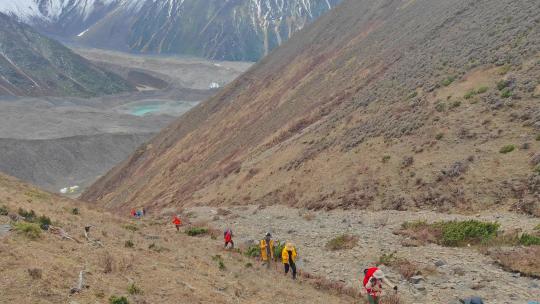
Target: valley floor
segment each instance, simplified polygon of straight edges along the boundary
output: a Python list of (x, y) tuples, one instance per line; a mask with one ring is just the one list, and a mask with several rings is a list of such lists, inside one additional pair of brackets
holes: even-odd
[[(408, 259), (422, 271), (423, 280), (420, 284), (414, 285), (405, 280), (393, 269), (385, 267), (392, 280), (399, 283), (400, 292), (407, 303), (456, 303), (457, 299), (474, 295), (482, 296), (488, 303), (527, 303), (527, 301), (540, 299), (540, 280), (521, 276), (517, 273), (508, 272), (495, 265), (493, 259), (473, 248), (452, 248), (431, 244), (423, 246), (411, 247), (405, 242), (405, 237), (395, 234), (405, 221), (425, 220), (429, 222), (474, 219), (500, 222), (502, 230), (507, 231), (518, 228), (525, 232), (530, 231), (539, 223), (538, 218), (529, 217), (513, 213), (487, 213), (469, 216), (453, 214), (444, 214), (427, 211), (414, 212), (382, 211), (377, 212), (367, 211), (335, 210), (328, 212), (311, 212), (283, 206), (274, 206), (263, 208), (250, 206), (219, 209), (208, 207), (189, 208), (184, 211), (194, 222), (198, 221), (220, 229), (231, 227), (235, 233), (237, 243), (248, 245), (254, 241), (263, 238), (266, 232), (270, 231), (276, 239), (283, 241), (287, 240), (295, 243), (302, 258), (301, 269), (317, 275), (322, 275), (332, 280), (340, 281), (359, 290), (359, 279), (363, 277), (363, 269), (374, 265), (382, 255), (394, 253), (398, 257)], [(335, 237), (343, 234), (358, 235), (358, 244), (350, 250), (332, 251), (325, 248), (328, 241)]]

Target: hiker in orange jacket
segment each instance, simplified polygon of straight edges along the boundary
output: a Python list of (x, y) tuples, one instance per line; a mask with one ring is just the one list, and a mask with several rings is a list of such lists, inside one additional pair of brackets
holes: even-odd
[(391, 283), (385, 276), (382, 270), (376, 267), (372, 267), (364, 270), (364, 274), (363, 285), (368, 295), (368, 304), (379, 304), (379, 299), (382, 293), (382, 289), (383, 283), (391, 287), (397, 292), (397, 286)]
[(179, 229), (182, 224), (182, 223), (178, 215), (175, 215), (172, 222), (175, 226), (177, 231), (179, 231)]

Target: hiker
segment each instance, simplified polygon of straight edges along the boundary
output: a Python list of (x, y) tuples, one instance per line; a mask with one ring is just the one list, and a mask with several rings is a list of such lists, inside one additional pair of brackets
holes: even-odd
[(364, 274), (363, 285), (368, 295), (368, 304), (379, 304), (379, 299), (382, 293), (382, 284), (386, 284), (394, 289), (394, 291), (397, 291), (398, 287), (390, 282), (385, 276), (382, 270), (376, 267), (372, 267), (364, 270)]
[(224, 232), (224, 241), (225, 243), (224, 248), (228, 248), (227, 247), (230, 242), (231, 246), (231, 249), (234, 249), (234, 241), (232, 240), (233, 234), (232, 230), (229, 228), (227, 228)]
[(178, 215), (174, 215), (172, 223), (175, 225), (177, 232), (178, 232), (182, 223)]
[(141, 211), (142, 211), (142, 215), (145, 216), (147, 212), (145, 207), (143, 207)]
[(266, 264), (267, 268), (270, 268), (271, 261), (274, 259), (274, 241), (272, 240), (270, 232), (266, 232), (265, 238), (260, 241), (261, 256), (261, 260)]
[(297, 270), (296, 267), (296, 263), (297, 253), (295, 248), (293, 244), (289, 242), (287, 242), (284, 247), (282, 251), (282, 261), (284, 265), (285, 273), (286, 276), (291, 268), (292, 272), (292, 275), (293, 279), (296, 279)]
[(136, 210), (134, 209), (132, 209), (130, 213), (132, 217), (136, 217)]
[(142, 216), (142, 212), (140, 209), (136, 211), (136, 217), (140, 219)]

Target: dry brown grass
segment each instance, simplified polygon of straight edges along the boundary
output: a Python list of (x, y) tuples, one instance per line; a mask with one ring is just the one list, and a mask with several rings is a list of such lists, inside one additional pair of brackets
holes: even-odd
[(358, 243), (358, 237), (353, 235), (344, 234), (336, 237), (328, 241), (326, 245), (326, 248), (333, 251), (351, 249), (355, 247)]
[(404, 303), (399, 296), (400, 295), (394, 294), (390, 295), (383, 296), (380, 300), (380, 304), (402, 304)]
[[(312, 285), (298, 283), (283, 277), (281, 273), (265, 273), (265, 280), (260, 280), (260, 270), (257, 266), (245, 268), (248, 258), (231, 251), (223, 251), (221, 241), (213, 240), (209, 237), (192, 238), (182, 233), (178, 234), (170, 223), (169, 218), (160, 225), (146, 225), (146, 221), (155, 221), (149, 217), (137, 222), (89, 208), (86, 204), (51, 195), (55, 203), (36, 197), (30, 204), (23, 193), (28, 190), (37, 190), (0, 175), (0, 199), (9, 211), (14, 212), (20, 207), (51, 216), (56, 223), (72, 236), (77, 236), (82, 233), (84, 223), (92, 223), (91, 236), (99, 236), (103, 247), (88, 243), (82, 238), (83, 244), (63, 239), (44, 231), (41, 238), (31, 241), (16, 233), (10, 233), (0, 241), (0, 252), (8, 253), (0, 260), (0, 280), (3, 284), (0, 303), (43, 304), (67, 303), (73, 301), (80, 303), (104, 303), (108, 297), (125, 295), (131, 303), (173, 303), (180, 298), (187, 303), (211, 303), (224, 304), (230, 301), (250, 303), (272, 303), (277, 292), (285, 302), (294, 302), (300, 293), (308, 303), (350, 303), (350, 298), (317, 290)], [(89, 287), (83, 292), (70, 296), (69, 290), (77, 284), (79, 272), (85, 270), (85, 282)], [(134, 281), (143, 294), (128, 295), (128, 281)], [(220, 254), (227, 269), (221, 271), (210, 257)], [(137, 232), (128, 230), (121, 227), (129, 223), (139, 223)], [(137, 249), (123, 247), (127, 236), (137, 245)], [(154, 243), (159, 247), (163, 245), (170, 249), (157, 251), (147, 248)], [(70, 212), (75, 206), (81, 210), (80, 215), (74, 215)], [(30, 279), (39, 278), (38, 271), (27, 271), (40, 268), (43, 279)], [(0, 216), (0, 222), (9, 221), (8, 216)], [(222, 291), (216, 291), (216, 286), (224, 286)], [(270, 291), (267, 287), (268, 283), (273, 287)], [(167, 290), (163, 294), (155, 290)]]
[(307, 272), (302, 272), (302, 278), (319, 290), (323, 290), (335, 294), (348, 296), (352, 298), (360, 298), (361, 296), (359, 292), (354, 288), (348, 287), (345, 283), (337, 281), (330, 280), (324, 277), (319, 275), (315, 275)]
[(489, 253), (496, 261), (500, 265), (506, 270), (514, 272), (518, 272), (524, 275), (533, 277), (540, 278), (540, 246), (531, 246), (529, 247), (521, 247), (510, 249), (499, 249), (493, 250)]

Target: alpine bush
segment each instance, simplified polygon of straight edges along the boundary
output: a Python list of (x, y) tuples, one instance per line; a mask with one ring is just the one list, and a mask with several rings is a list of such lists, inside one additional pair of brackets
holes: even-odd
[(259, 257), (260, 255), (260, 250), (258, 246), (256, 245), (251, 245), (245, 250), (244, 254), (249, 257)]
[(518, 243), (524, 246), (540, 245), (540, 237), (538, 236), (527, 234), (523, 234), (520, 238)]
[(0, 216), (7, 216), (9, 213), (8, 208), (5, 206), (1, 206), (0, 209)]
[(208, 233), (208, 228), (200, 227), (192, 227), (188, 229), (187, 229), (185, 233), (190, 236), (196, 236), (203, 235), (207, 233)]
[(13, 227), (18, 233), (22, 234), (28, 238), (33, 240), (39, 238), (41, 235), (41, 231), (40, 227), (36, 224), (32, 223), (21, 222), (20, 223), (16, 223)]
[(461, 246), (472, 243), (481, 243), (489, 240), (495, 237), (500, 226), (498, 223), (490, 223), (473, 220), (466, 221), (460, 221), (440, 222), (433, 225), (441, 230), (442, 233), (440, 243), (445, 246), (453, 246), (451, 247)]
[(129, 302), (126, 297), (123, 296), (119, 297), (115, 296), (111, 296), (109, 299), (109, 303), (112, 304), (129, 304)]
[(511, 144), (509, 145), (507, 145), (501, 148), (499, 152), (503, 154), (509, 153), (515, 150), (515, 145)]

